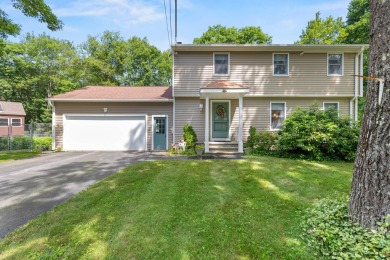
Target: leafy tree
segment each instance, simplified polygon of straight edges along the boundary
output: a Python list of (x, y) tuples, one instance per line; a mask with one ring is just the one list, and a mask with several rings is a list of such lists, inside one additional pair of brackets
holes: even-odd
[(382, 221), (386, 216), (390, 215), (390, 180), (389, 176), (390, 170), (390, 74), (389, 66), (390, 40), (390, 35), (387, 31), (390, 26), (390, 1), (376, 1), (372, 0), (370, 3), (371, 22), (370, 27), (370, 43), (369, 76), (383, 80), (383, 93), (379, 102), (380, 94), (378, 85), (378, 81), (374, 80), (369, 81), (367, 92), (365, 108), (355, 164), (351, 190), (349, 215), (350, 214), (352, 220), (359, 223), (364, 227), (372, 229), (377, 229), (378, 222)]
[[(52, 12), (49, 6), (45, 4), (44, 0), (12, 0), (13, 3), (13, 7), (21, 11), (25, 15), (29, 17), (37, 18), (41, 22), (47, 24), (48, 29), (54, 31), (62, 29), (63, 24)], [(19, 34), (21, 30), (21, 26), (13, 22), (9, 17), (7, 13), (0, 9), (0, 38), (6, 38), (10, 35), (15, 36)]]
[(341, 17), (334, 19), (331, 15), (323, 20), (320, 16), (320, 12), (317, 12), (314, 20), (310, 20), (305, 30), (302, 30), (302, 34), (300, 36), (300, 40), (295, 43), (300, 44), (339, 44), (344, 42), (347, 36), (347, 32), (345, 27), (345, 23), (343, 22)]
[(86, 80), (89, 85), (113, 85), (142, 86), (147, 85), (151, 86), (156, 85), (166, 85), (170, 84), (171, 74), (171, 58), (168, 51), (162, 52), (155, 47), (149, 44), (146, 38), (142, 39), (137, 37), (133, 37), (127, 40), (123, 39), (118, 32), (105, 31), (102, 36), (90, 36), (86, 42), (81, 46), (85, 64), (85, 71), (87, 76)]
[(201, 44), (224, 43), (247, 44), (253, 44), (272, 43), (272, 37), (266, 34), (262, 31), (260, 27), (253, 26), (249, 26), (238, 29), (234, 27), (230, 27), (228, 28), (224, 26), (220, 25), (213, 25), (215, 26), (210, 26), (206, 32), (202, 34), (202, 36), (194, 39), (193, 44)]
[(27, 115), (27, 121), (51, 122), (51, 109), (48, 105), (45, 99), (49, 96), (72, 90), (83, 86), (83, 76), (81, 68), (82, 63), (77, 54), (76, 49), (70, 42), (63, 40), (58, 40), (44, 34), (39, 36), (27, 34), (20, 43), (14, 43), (8, 42), (5, 47), (4, 54), (0, 59), (0, 67), (4, 68), (0, 73), (0, 99), (23, 102)]
[(351, 44), (369, 44), (370, 18), (370, 9), (369, 0), (351, 0), (350, 5), (349, 3), (346, 25), (347, 25), (346, 30), (347, 34), (348, 34), (344, 42)]

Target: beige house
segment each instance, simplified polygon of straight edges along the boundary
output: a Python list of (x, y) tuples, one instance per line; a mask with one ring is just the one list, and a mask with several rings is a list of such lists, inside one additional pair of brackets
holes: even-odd
[[(211, 152), (218, 149), (233, 149), (237, 152), (243, 152), (243, 144), (247, 139), (250, 125), (264, 131), (277, 131), (284, 120), (296, 107), (307, 107), (316, 100), (325, 110), (332, 106), (338, 109), (340, 115), (349, 115), (356, 120), (358, 99), (363, 93), (362, 79), (352, 75), (363, 75), (363, 52), (367, 45), (249, 45), (215, 44), (207, 45), (177, 44), (172, 46), (173, 64), (173, 83), (171, 87), (92, 87), (56, 96), (49, 99), (55, 109), (53, 113), (53, 125), (55, 129), (54, 147), (61, 147), (67, 150), (167, 150), (170, 144), (178, 142), (182, 137), (184, 124), (191, 124), (198, 135), (198, 142), (204, 143), (206, 152)], [(104, 143), (108, 136), (118, 136), (109, 140)], [(93, 98), (94, 92), (98, 92), (100, 96)], [(84, 91), (84, 96), (79, 96), (78, 91)], [(91, 131), (95, 132), (94, 136), (86, 134)], [(88, 125), (95, 125), (88, 129)], [(123, 133), (116, 133), (123, 129)]]

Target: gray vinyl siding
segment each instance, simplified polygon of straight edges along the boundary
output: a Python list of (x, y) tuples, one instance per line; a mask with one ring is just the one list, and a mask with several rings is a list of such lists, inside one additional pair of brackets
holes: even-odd
[[(340, 116), (344, 116), (349, 115), (349, 98), (320, 98), (316, 99), (310, 98), (263, 98), (253, 97), (249, 98), (245, 97), (243, 100), (243, 139), (245, 142), (249, 134), (249, 130), (250, 126), (254, 126), (259, 131), (270, 131), (270, 102), (286, 102), (286, 113), (287, 117), (296, 107), (309, 108), (312, 103), (316, 101), (322, 110), (323, 102), (339, 102), (339, 112)], [(176, 118), (175, 141), (177, 142), (182, 138), (183, 132), (183, 126), (188, 123), (193, 126), (198, 138), (198, 142), (204, 142), (205, 132), (205, 100), (201, 100), (198, 98), (176, 98)], [(236, 141), (238, 134), (239, 108), (239, 104), (237, 99), (234, 99), (229, 101), (231, 102), (231, 118), (230, 133), (231, 141)], [(204, 106), (202, 111), (199, 110), (199, 105), (201, 102)]]
[(147, 144), (148, 150), (152, 150), (152, 115), (164, 115), (168, 116), (168, 125), (167, 129), (168, 137), (168, 148), (172, 141), (172, 134), (171, 130), (173, 126), (173, 107), (172, 103), (156, 103), (152, 102), (148, 103), (145, 102), (141, 103), (130, 103), (120, 102), (116, 103), (112, 102), (61, 102), (55, 102), (55, 109), (56, 113), (55, 122), (56, 147), (63, 147), (63, 114), (103, 114), (103, 108), (107, 108), (108, 110), (107, 114), (147, 114)]
[(343, 76), (327, 76), (327, 53), (305, 53), (301, 55), (297, 52), (289, 52), (289, 76), (273, 76), (273, 52), (230, 52), (230, 75), (213, 75), (213, 52), (179, 52), (174, 59), (174, 92), (176, 97), (185, 96), (194, 96), (199, 95), (199, 88), (208, 84), (216, 80), (229, 80), (243, 85), (250, 88), (250, 95), (287, 96), (301, 95), (308, 96), (319, 96), (323, 95), (336, 96), (353, 96), (355, 78), (351, 76), (355, 73), (354, 69), (355, 53), (344, 53), (344, 72)]

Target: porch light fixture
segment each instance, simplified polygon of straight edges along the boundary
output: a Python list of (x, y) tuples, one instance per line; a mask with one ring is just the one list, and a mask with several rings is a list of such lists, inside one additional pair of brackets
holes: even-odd
[(203, 109), (203, 104), (200, 103), (199, 106), (199, 110), (202, 111)]
[(109, 108), (103, 108), (103, 112), (106, 113), (108, 109)]

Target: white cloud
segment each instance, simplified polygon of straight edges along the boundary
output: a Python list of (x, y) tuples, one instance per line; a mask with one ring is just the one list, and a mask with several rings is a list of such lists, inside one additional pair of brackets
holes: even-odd
[(53, 9), (54, 13), (60, 17), (100, 17), (114, 21), (121, 21), (122, 24), (138, 24), (158, 21), (164, 19), (164, 13), (163, 6), (160, 4), (155, 2), (134, 0), (102, 0), (98, 1), (94, 0), (78, 0), (74, 1), (68, 1), (69, 4), (63, 7)]

